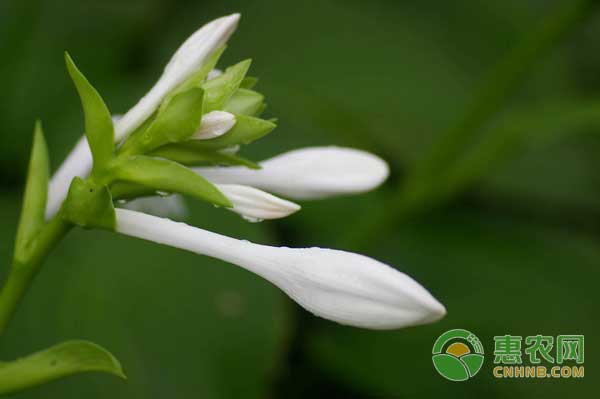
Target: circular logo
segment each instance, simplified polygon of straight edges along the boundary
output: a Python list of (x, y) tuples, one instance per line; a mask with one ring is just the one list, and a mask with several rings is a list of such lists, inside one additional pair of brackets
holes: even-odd
[(463, 329), (454, 329), (445, 332), (438, 338), (434, 344), (432, 352), (432, 358), (435, 369), (445, 378), (452, 381), (465, 381), (474, 376), (478, 373), (482, 366), (484, 361), (484, 351), (481, 342), (475, 335), (468, 331)]

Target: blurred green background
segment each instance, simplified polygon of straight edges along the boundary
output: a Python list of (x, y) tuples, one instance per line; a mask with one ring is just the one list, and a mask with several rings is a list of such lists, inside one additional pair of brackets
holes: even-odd
[[(23, 398), (240, 398), (591, 397), (598, 389), (598, 284), (600, 271), (600, 9), (591, 1), (567, 0), (437, 0), (200, 1), (196, 0), (0, 0), (0, 231), (1, 277), (9, 265), (34, 120), (42, 118), (55, 169), (81, 134), (83, 125), (79, 101), (64, 69), (63, 52), (67, 48), (115, 113), (124, 113), (154, 83), (175, 47), (201, 24), (236, 10), (244, 15), (220, 66), (252, 56), (251, 74), (261, 78), (258, 88), (268, 96), (268, 115), (280, 118), (278, 130), (243, 152), (257, 160), (300, 146), (337, 144), (368, 149), (388, 159), (393, 174), (385, 186), (368, 195), (303, 203), (303, 211), (283, 221), (250, 224), (233, 214), (188, 200), (191, 224), (262, 243), (293, 246), (327, 246), (359, 251), (394, 265), (426, 286), (448, 308), (448, 316), (438, 324), (396, 331), (375, 332), (340, 326), (311, 316), (262, 279), (223, 262), (113, 234), (78, 230), (69, 235), (47, 262), (0, 345), (1, 359), (12, 359), (67, 339), (86, 338), (105, 346), (121, 360), (130, 379), (126, 383), (105, 375), (79, 375), (14, 396)], [(584, 334), (588, 337), (586, 378), (579, 380), (496, 380), (491, 375), (493, 335), (537, 335)], [(467, 328), (479, 336), (488, 355), (482, 372), (466, 383), (450, 383), (437, 374), (431, 363), (431, 347), (439, 334), (451, 328)]]

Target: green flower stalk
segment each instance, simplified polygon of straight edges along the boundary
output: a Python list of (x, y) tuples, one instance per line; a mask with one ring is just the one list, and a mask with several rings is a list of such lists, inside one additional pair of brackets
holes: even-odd
[[(373, 329), (391, 329), (433, 322), (444, 316), (445, 308), (419, 283), (396, 269), (365, 256), (332, 249), (272, 247), (227, 237), (182, 223), (121, 207), (129, 201), (147, 201), (150, 196), (176, 194), (188, 196), (237, 213), (252, 222), (285, 217), (299, 210), (301, 206), (268, 192), (302, 200), (365, 192), (375, 188), (385, 181), (389, 173), (387, 164), (376, 156), (359, 150), (334, 147), (319, 147), (296, 150), (259, 163), (239, 156), (243, 147), (265, 136), (275, 128), (274, 122), (260, 117), (265, 108), (264, 96), (253, 89), (258, 79), (247, 76), (251, 62), (247, 59), (221, 71), (214, 69), (229, 37), (237, 25), (239, 14), (234, 14), (211, 22), (192, 35), (176, 52), (156, 85), (123, 117), (113, 117), (100, 95), (66, 53), (65, 58), (67, 69), (81, 100), (85, 123), (85, 135), (49, 183), (48, 154), (40, 123), (36, 124), (31, 158), (11, 271), (0, 293), (0, 335), (4, 330), (35, 275), (54, 246), (74, 227), (109, 230), (228, 261), (268, 280), (313, 314), (342, 324)], [(0, 363), (0, 394), (11, 393), (76, 373), (94, 371), (105, 372), (124, 377), (121, 365), (108, 351), (89, 342), (69, 341), (12, 362)]]

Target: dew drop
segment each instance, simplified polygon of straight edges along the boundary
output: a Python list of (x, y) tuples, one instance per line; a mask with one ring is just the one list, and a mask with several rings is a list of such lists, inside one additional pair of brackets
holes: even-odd
[(158, 196), (163, 197), (167, 197), (167, 196), (171, 195), (171, 193), (163, 191), (158, 191), (157, 189), (156, 193)]
[(263, 221), (264, 219), (257, 218), (244, 215), (242, 215), (242, 218), (251, 223), (258, 223)]

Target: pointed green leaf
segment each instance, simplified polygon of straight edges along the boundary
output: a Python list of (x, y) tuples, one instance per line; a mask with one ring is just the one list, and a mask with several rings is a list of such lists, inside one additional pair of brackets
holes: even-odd
[(240, 165), (245, 166), (251, 169), (260, 169), (261, 166), (252, 161), (230, 153), (211, 150), (200, 149), (187, 145), (187, 143), (179, 143), (161, 147), (153, 152), (152, 155), (157, 157), (169, 159), (186, 166), (226, 165), (230, 166), (235, 165)]
[(264, 96), (261, 94), (251, 90), (239, 88), (227, 103), (223, 110), (232, 113), (241, 115), (256, 116), (263, 110)]
[(242, 144), (248, 144), (264, 136), (272, 131), (276, 126), (274, 123), (258, 118), (242, 115), (235, 115), (236, 123), (233, 128), (221, 136), (212, 139), (202, 140), (190, 140), (184, 143), (195, 149), (214, 150), (220, 150), (229, 147)]
[(116, 225), (116, 217), (111, 195), (107, 187), (103, 185), (95, 183), (89, 179), (84, 180), (79, 177), (75, 177), (70, 185), (68, 194), (61, 212), (64, 219), (71, 223), (84, 228), (101, 228), (110, 230), (114, 230)]
[(102, 372), (111, 374), (126, 379), (119, 361), (113, 355), (103, 348), (93, 343), (86, 341), (68, 341), (11, 362), (0, 363), (0, 395), (13, 393), (72, 375), (87, 372)]
[(199, 199), (207, 201), (218, 206), (231, 207), (231, 203), (216, 187), (199, 175), (191, 170), (175, 162), (169, 160), (144, 156), (135, 156), (124, 161), (116, 166), (114, 171), (117, 179), (140, 184), (152, 188), (156, 191), (175, 192), (190, 195)]
[(258, 77), (248, 76), (246, 76), (243, 80), (240, 85), (240, 88), (249, 89), (251, 89), (255, 87), (259, 80)]
[(145, 130), (133, 136), (123, 144), (120, 153), (129, 154), (141, 154), (149, 152), (156, 148), (169, 143), (174, 143), (185, 140), (191, 136), (199, 129), (203, 113), (203, 107), (204, 91), (199, 88), (192, 88), (174, 96), (165, 108), (159, 111), (155, 118)]
[(84, 111), (86, 136), (93, 156), (94, 162), (92, 173), (96, 173), (106, 168), (113, 155), (114, 149), (114, 129), (110, 113), (99, 93), (95, 89), (78, 69), (67, 52), (65, 58), (68, 71), (74, 83), (79, 94)]
[(49, 157), (40, 121), (36, 122), (27, 178), (20, 220), (15, 243), (15, 255), (19, 257), (25, 255), (27, 245), (44, 223), (44, 218), (48, 187), (49, 171)]
[(203, 84), (202, 87), (206, 92), (206, 98), (204, 106), (204, 112), (207, 113), (214, 110), (222, 109), (227, 102), (240, 86), (251, 64), (251, 60), (248, 59), (226, 69), (223, 74), (208, 81)]

